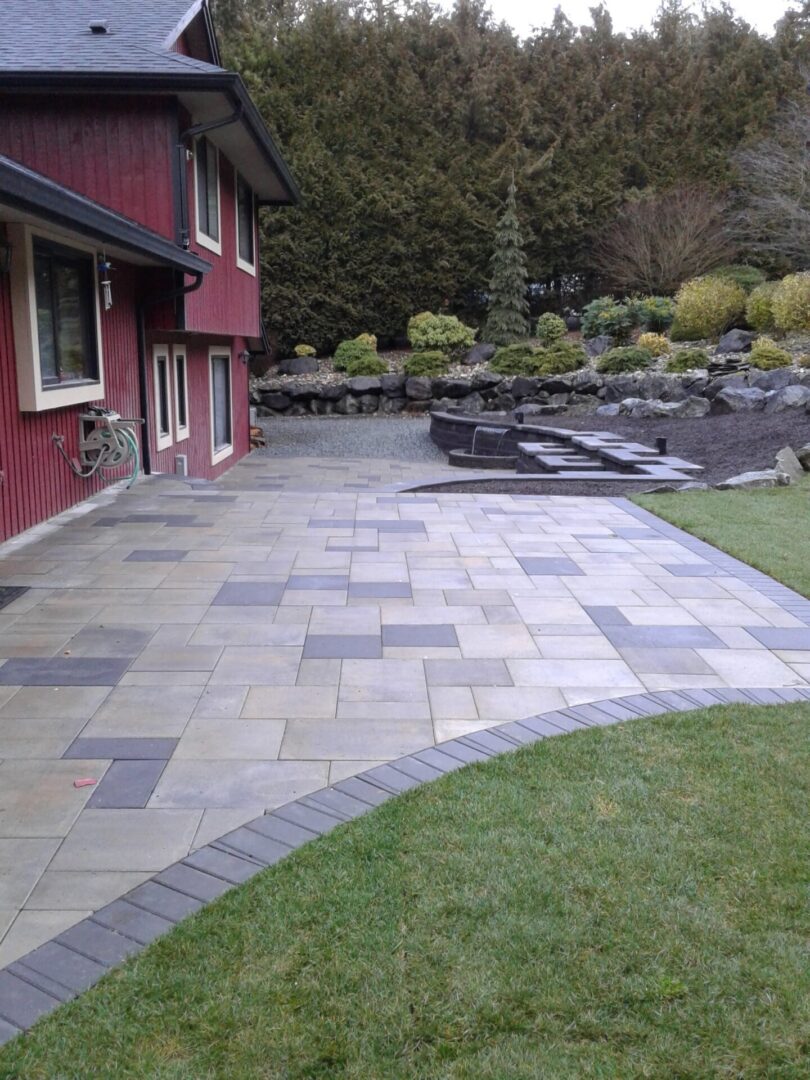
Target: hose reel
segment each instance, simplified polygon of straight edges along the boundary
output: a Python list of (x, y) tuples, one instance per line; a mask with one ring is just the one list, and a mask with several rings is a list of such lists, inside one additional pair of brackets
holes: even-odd
[(100, 470), (113, 470), (133, 461), (133, 467), (128, 486), (133, 486), (140, 469), (140, 454), (136, 432), (137, 426), (145, 422), (140, 418), (122, 418), (117, 412), (90, 405), (87, 412), (79, 415), (80, 434), (78, 447), (80, 456), (78, 460), (69, 458), (64, 448), (64, 435), (52, 434), (53, 443), (74, 474), (83, 479), (90, 479)]

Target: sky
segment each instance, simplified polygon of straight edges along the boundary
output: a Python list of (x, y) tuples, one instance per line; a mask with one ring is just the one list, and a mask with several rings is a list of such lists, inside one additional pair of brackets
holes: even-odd
[[(488, 4), (497, 19), (508, 22), (521, 36), (529, 32), (533, 26), (547, 25), (551, 20), (556, 7), (560, 5), (568, 18), (576, 25), (590, 22), (589, 9), (596, 5), (597, 0), (489, 0)], [(652, 21), (660, 0), (606, 0), (606, 5), (610, 12), (617, 30), (629, 30), (648, 25)], [(732, 5), (737, 14), (759, 30), (768, 34), (772, 33), (774, 24), (785, 10), (791, 6), (787, 0), (732, 0)], [(695, 10), (699, 11), (699, 4), (694, 4)]]

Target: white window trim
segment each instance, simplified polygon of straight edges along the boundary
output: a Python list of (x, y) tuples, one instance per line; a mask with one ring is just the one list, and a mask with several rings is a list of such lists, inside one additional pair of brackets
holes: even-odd
[(95, 381), (46, 389), (42, 385), (34, 271), (33, 243), (34, 237), (57, 243), (91, 255), (96, 265), (98, 258), (98, 249), (73, 239), (69, 234), (48, 231), (21, 224), (9, 224), (8, 237), (13, 249), (11, 273), (11, 295), (19, 405), (22, 412), (42, 412), (105, 399), (105, 391), (99, 289), (94, 287), (95, 324), (99, 379)]
[[(188, 359), (186, 346), (175, 346), (172, 350), (172, 362), (173, 376), (172, 380), (174, 400), (175, 443), (179, 443), (189, 438), (189, 406), (188, 383)], [(179, 357), (183, 357), (183, 365), (184, 397), (186, 408), (186, 425), (181, 425), (179, 415), (179, 370), (177, 361)]]
[[(209, 380), (209, 420), (211, 459), (211, 464), (215, 465), (229, 457), (234, 453), (233, 436), (234, 431), (233, 418), (233, 381), (232, 358), (231, 350), (225, 347), (210, 347), (208, 358)], [(214, 358), (224, 358), (228, 357), (230, 423), (231, 443), (217, 450), (215, 446), (213, 364)]]
[(236, 263), (237, 267), (255, 277), (258, 246), (258, 240), (256, 224), (256, 207), (255, 194), (252, 187), (245, 181), (251, 193), (251, 226), (253, 233), (253, 264), (241, 259), (239, 252), (240, 229), (239, 224), (239, 206), (238, 191), (240, 175), (234, 168), (234, 196), (235, 218), (235, 237)]
[[(153, 392), (155, 415), (155, 445), (157, 452), (168, 448), (173, 444), (172, 427), (172, 412), (171, 375), (170, 371), (171, 361), (171, 351), (167, 345), (155, 344), (152, 351), (153, 361)], [(160, 429), (160, 415), (161, 411), (160, 392), (160, 383), (158, 377), (158, 358), (164, 358), (166, 362), (166, 389), (169, 399), (166, 404), (169, 428), (168, 433), (162, 433)]]
[(216, 156), (217, 200), (218, 228), (219, 240), (215, 240), (205, 234), (202, 230), (200, 223), (199, 209), (198, 158), (200, 142), (205, 136), (201, 136), (195, 139), (193, 168), (194, 180), (195, 226), (196, 240), (200, 245), (221, 256), (222, 250), (221, 192), (220, 173), (220, 156), (219, 149), (212, 143)]

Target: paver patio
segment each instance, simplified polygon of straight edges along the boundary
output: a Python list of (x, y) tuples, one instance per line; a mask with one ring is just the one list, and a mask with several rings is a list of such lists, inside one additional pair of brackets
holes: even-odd
[[(196, 849), (268, 810), (377, 764), (501, 722), (606, 698), (686, 688), (795, 687), (810, 683), (810, 604), (764, 577), (620, 500), (498, 495), (406, 494), (395, 489), (450, 470), (384, 461), (250, 458), (212, 485), (167, 478), (150, 478), (129, 492), (102, 496), (0, 549), (0, 584), (30, 587), (0, 612), (0, 968)], [(73, 787), (81, 777), (99, 781), (93, 786)]]

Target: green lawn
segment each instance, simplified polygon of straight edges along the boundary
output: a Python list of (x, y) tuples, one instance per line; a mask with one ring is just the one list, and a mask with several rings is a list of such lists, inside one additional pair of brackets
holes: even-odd
[(789, 487), (748, 491), (715, 491), (662, 495), (638, 495), (633, 501), (683, 529), (747, 562), (806, 596), (810, 596), (810, 560), (808, 556), (808, 539), (810, 535), (810, 477), (803, 482)]
[(808, 880), (810, 861), (810, 705), (769, 708), (732, 706), (578, 732), (458, 772), (413, 792), (312, 844), (217, 902), (0, 1052), (0, 1076), (25, 1078), (156, 1078), (160, 1080), (352, 1078), (356, 1080), (538, 1080), (658, 1078), (806, 1078), (810, 1075), (810, 990)]

